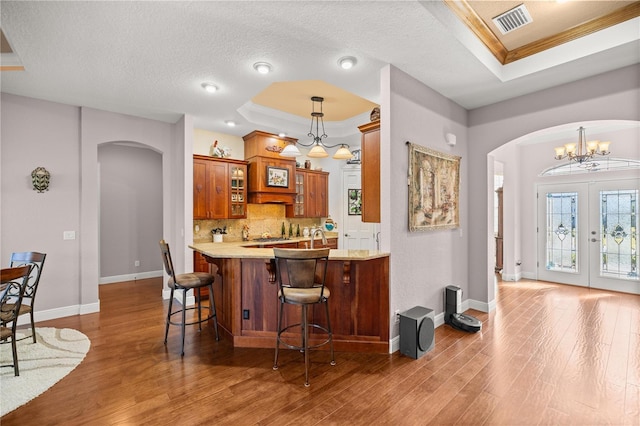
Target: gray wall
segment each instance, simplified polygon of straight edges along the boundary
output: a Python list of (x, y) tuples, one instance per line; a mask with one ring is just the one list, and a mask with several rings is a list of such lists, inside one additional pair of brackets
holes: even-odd
[(469, 204), (474, 207), (469, 230), (469, 297), (476, 300), (490, 302), (495, 300), (495, 289), (493, 285), (493, 258), (490, 227), (493, 221), (492, 196), (492, 172), (487, 156), (493, 150), (524, 135), (540, 130), (569, 123), (598, 120), (640, 120), (640, 64), (614, 71), (474, 110), (469, 112), (468, 144), (469, 168), (468, 184)]
[[(488, 154), (493, 150), (523, 135), (558, 125), (589, 120), (639, 120), (640, 66), (630, 67), (468, 112), (391, 65), (381, 70), (381, 134), (382, 250), (391, 251), (391, 312), (421, 305), (443, 312), (443, 287), (452, 284), (462, 287), (471, 307), (490, 310), (496, 303), (493, 283), (492, 218), (493, 182)], [(193, 123), (189, 116), (173, 125), (84, 108), (78, 108), (2, 94), (1, 197), (0, 215), (2, 238), (0, 249), (5, 263), (10, 251), (39, 249), (52, 253), (46, 269), (50, 283), (40, 309), (50, 309), (49, 315), (68, 312), (70, 305), (82, 313), (98, 310), (99, 249), (98, 228), (98, 145), (115, 141), (136, 141), (162, 153), (163, 207), (163, 234), (172, 246), (177, 270), (191, 267), (191, 251), (186, 247), (191, 240)], [(407, 181), (408, 153), (405, 141), (461, 156), (461, 229), (416, 234), (408, 232)], [(29, 188), (28, 175), (38, 165), (46, 166), (54, 174), (50, 193), (37, 194)], [(452, 149), (445, 144), (444, 135), (447, 131), (457, 135), (457, 145)], [(79, 240), (62, 241), (62, 231), (78, 230)], [(391, 317), (391, 337), (399, 335)]]
[[(176, 269), (192, 268), (192, 255), (186, 244), (192, 241), (191, 219), (192, 215), (192, 119), (187, 115), (175, 125), (81, 107), (75, 107), (2, 93), (0, 100), (1, 123), (0, 174), (2, 192), (0, 210), (1, 241), (0, 250), (3, 265), (8, 264), (8, 256), (12, 251), (37, 250), (48, 254), (39, 292), (39, 299), (36, 309), (36, 321), (99, 311), (98, 285), (100, 276), (99, 217), (99, 179), (98, 146), (115, 141), (131, 141), (150, 148), (162, 155), (162, 235), (174, 248), (172, 252)], [(29, 175), (36, 166), (45, 166), (52, 174), (51, 190), (38, 195), (30, 188)], [(76, 240), (62, 240), (63, 231), (76, 231)], [(158, 289), (166, 296), (168, 288)]]
[[(398, 336), (398, 327), (395, 323), (395, 310), (404, 311), (418, 304), (434, 310), (436, 314), (443, 313), (444, 289), (447, 285), (460, 285), (466, 297), (469, 286), (467, 270), (467, 250), (469, 230), (468, 177), (469, 160), (467, 153), (466, 110), (394, 67), (390, 66), (382, 70), (383, 99), (388, 100), (381, 107), (381, 154), (383, 163), (381, 167), (381, 190), (382, 208), (381, 215), (382, 249), (391, 252), (390, 269), (391, 336)], [(460, 229), (417, 232), (408, 232), (408, 188), (407, 184), (408, 152), (407, 141), (438, 151), (462, 157), (460, 183)], [(457, 134), (457, 144), (452, 148), (445, 143), (445, 133)]]
[[(21, 251), (37, 251), (48, 253), (39, 288), (36, 310), (48, 310), (78, 305), (80, 297), (79, 277), (80, 273), (80, 199), (79, 195), (80, 171), (80, 145), (79, 134), (80, 116), (78, 108), (3, 93), (0, 98), (1, 130), (0, 140), (1, 164), (0, 170), (1, 180), (0, 264), (4, 267), (8, 266), (11, 253)], [(39, 194), (32, 189), (30, 174), (38, 166), (44, 167), (51, 173), (50, 190)], [(76, 240), (63, 240), (63, 231), (76, 231)]]
[[(153, 150), (138, 146), (124, 145), (116, 142), (101, 145), (98, 150), (100, 177), (100, 269), (101, 283), (121, 281), (160, 275), (163, 267), (158, 248), (158, 241), (163, 238), (162, 231), (162, 156)], [(140, 263), (137, 268), (134, 263), (137, 259)]]
[[(393, 310), (404, 310), (419, 304), (434, 309), (438, 315), (443, 312), (443, 287), (452, 284), (462, 287), (467, 306), (483, 310), (495, 309), (493, 222), (493, 158), (489, 155), (494, 149), (531, 132), (563, 124), (592, 120), (639, 120), (640, 66), (634, 66), (467, 112), (457, 105), (390, 65), (382, 71), (381, 84), (381, 132), (382, 158), (390, 158), (381, 165), (382, 207), (382, 248), (391, 252), (391, 337), (398, 336), (398, 329), (393, 320)], [(461, 156), (461, 228), (457, 230), (416, 233), (408, 233), (407, 186), (408, 154), (404, 141), (409, 141), (443, 152)], [(517, 229), (511, 230), (512, 249), (520, 255), (522, 234), (529, 237), (531, 222), (519, 220)], [(445, 144), (444, 135), (447, 131), (457, 135), (457, 145), (452, 149)], [(519, 158), (507, 166), (512, 170), (519, 170)], [(512, 214), (520, 216), (524, 207), (518, 203)], [(520, 176), (515, 176), (514, 185), (521, 186)]]

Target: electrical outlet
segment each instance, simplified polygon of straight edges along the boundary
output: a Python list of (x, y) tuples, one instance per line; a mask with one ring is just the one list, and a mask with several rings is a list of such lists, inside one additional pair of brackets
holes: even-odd
[(247, 320), (250, 319), (250, 311), (248, 309), (244, 309), (243, 312), (243, 319)]
[(140, 261), (138, 260), (137, 260), (134, 262), (134, 266), (137, 267), (141, 266), (140, 265)]
[(400, 312), (399, 310), (395, 310), (395, 323), (399, 323), (400, 321)]

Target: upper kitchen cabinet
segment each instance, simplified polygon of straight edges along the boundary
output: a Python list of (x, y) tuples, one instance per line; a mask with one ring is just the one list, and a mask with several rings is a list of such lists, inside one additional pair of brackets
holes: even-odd
[(298, 139), (283, 137), (269, 133), (256, 130), (243, 137), (244, 145), (245, 159), (248, 163), (248, 202), (253, 203), (283, 203), (289, 205), (293, 205), (296, 192), (295, 174), (296, 166), (295, 159), (284, 158), (279, 155), (286, 145), (290, 143), (296, 143)]
[(193, 166), (193, 219), (229, 219), (246, 218), (247, 188), (247, 162), (239, 160), (217, 158), (200, 155), (194, 155)]
[(296, 191), (295, 201), (293, 205), (286, 206), (286, 213), (287, 217), (304, 218), (328, 217), (328, 172), (304, 169), (296, 169), (295, 183)]
[(362, 134), (361, 139), (361, 169), (362, 221), (367, 222), (380, 223), (380, 121), (377, 120), (358, 127)]

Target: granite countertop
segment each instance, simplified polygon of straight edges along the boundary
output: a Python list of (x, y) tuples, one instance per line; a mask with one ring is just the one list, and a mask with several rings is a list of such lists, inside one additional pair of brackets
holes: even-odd
[[(212, 243), (214, 242), (194, 243), (188, 247), (199, 252), (212, 258), (241, 258), (270, 259), (274, 258), (273, 248), (263, 248), (259, 245), (305, 241), (309, 241), (309, 238), (293, 238), (288, 240), (265, 242), (247, 241)], [(390, 253), (374, 250), (342, 250), (330, 249), (329, 260), (367, 260), (384, 257), (388, 257)]]

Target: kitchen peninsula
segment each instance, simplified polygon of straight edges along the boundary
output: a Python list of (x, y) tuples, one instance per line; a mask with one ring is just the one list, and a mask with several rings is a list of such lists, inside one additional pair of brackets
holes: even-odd
[[(273, 246), (304, 246), (308, 238), (295, 239), (273, 243), (273, 245), (251, 241), (246, 242), (196, 243), (189, 247), (202, 255), (209, 265), (209, 271), (217, 276), (214, 289), (220, 331), (238, 347), (250, 347), (271, 348), (275, 345), (278, 306), (277, 297), (278, 287), (275, 281), (275, 272)], [(327, 277), (327, 286), (331, 292), (329, 303), (331, 325), (333, 329), (335, 350), (341, 351), (389, 353), (389, 253), (367, 250), (341, 250), (331, 249)], [(299, 310), (294, 306), (287, 306), (284, 315), (288, 323), (299, 322)], [(313, 309), (314, 321), (322, 324), (326, 322), (324, 311)], [(314, 339), (312, 334), (311, 341), (322, 339)]]

